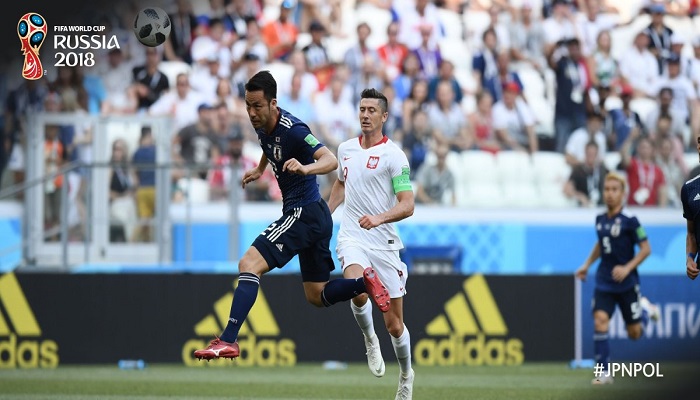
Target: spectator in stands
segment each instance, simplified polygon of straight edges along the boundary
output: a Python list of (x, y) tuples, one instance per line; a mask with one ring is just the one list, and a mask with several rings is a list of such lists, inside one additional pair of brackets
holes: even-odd
[(134, 184), (137, 209), (137, 214), (139, 219), (138, 226), (134, 235), (134, 240), (138, 242), (149, 242), (153, 241), (153, 229), (151, 229), (152, 219), (155, 215), (156, 193), (155, 189), (156, 179), (156, 147), (150, 126), (144, 126), (141, 130), (141, 135), (139, 141), (139, 145), (132, 158), (135, 170), (135, 180)]
[(75, 114), (75, 122), (73, 126), (73, 137), (71, 145), (73, 156), (72, 161), (79, 161), (84, 166), (70, 171), (67, 175), (69, 185), (69, 196), (70, 220), (66, 222), (72, 228), (77, 227), (70, 233), (78, 235), (82, 238), (87, 230), (87, 206), (85, 202), (85, 193), (89, 188), (88, 176), (91, 172), (88, 168), (93, 162), (93, 132), (94, 128), (90, 122), (80, 117), (87, 116), (87, 96), (85, 91), (78, 91), (66, 90), (61, 95), (61, 109), (65, 112)]
[(124, 60), (123, 52), (118, 48), (114, 48), (108, 52), (108, 64), (105, 69), (101, 74), (106, 92), (106, 97), (102, 105), (102, 113), (108, 115), (131, 114), (135, 112), (138, 104), (136, 90), (131, 86), (132, 78), (132, 69)]
[(497, 63), (497, 40), (495, 31), (492, 29), (488, 29), (482, 34), (483, 42), (483, 48), (473, 56), (472, 65), (472, 73), (477, 84), (477, 93), (483, 86), (484, 88), (487, 81), (498, 74)]
[(455, 95), (455, 102), (459, 104), (461, 103), (463, 96), (462, 89), (454, 74), (454, 65), (451, 61), (443, 59), (439, 67), (438, 76), (434, 77), (429, 83), (428, 88), (428, 97), (430, 101), (435, 101), (436, 89), (439, 82), (444, 81), (450, 82), (453, 88)]
[(230, 39), (227, 35), (223, 21), (218, 18), (213, 18), (209, 21), (208, 34), (196, 37), (193, 41), (191, 47), (191, 55), (193, 66), (193, 76), (199, 68), (206, 70), (210, 68), (208, 64), (216, 58), (219, 63), (216, 75), (223, 78), (230, 78), (231, 70), (231, 46)]
[(383, 134), (396, 142), (401, 142), (403, 135), (403, 131), (401, 130), (402, 124), (402, 113), (401, 115), (402, 106), (401, 101), (397, 100), (395, 92), (392, 86), (384, 86), (382, 92), (385, 96), (389, 105), (387, 121), (384, 124), (382, 128)]
[(398, 38), (400, 26), (397, 21), (392, 21), (387, 28), (388, 42), (379, 47), (377, 51), (380, 58), (383, 62), (386, 70), (386, 75), (387, 81), (392, 82), (397, 78), (402, 70), (405, 59), (409, 52), (409, 49), (402, 43), (398, 41)]
[(675, 136), (682, 137), (686, 126), (685, 120), (682, 115), (672, 107), (674, 95), (673, 89), (666, 87), (660, 89), (658, 92), (658, 106), (650, 111), (645, 121), (645, 125), (651, 129), (657, 126), (658, 119), (662, 116), (667, 116), (671, 121), (671, 133)]
[(432, 103), (428, 108), (428, 114), (430, 123), (434, 128), (433, 134), (438, 145), (443, 145), (448, 146), (450, 150), (459, 152), (470, 149), (473, 145), (466, 119), (460, 105), (454, 102), (455, 95), (452, 86), (449, 82), (444, 81), (438, 84), (436, 102)]
[(523, 85), (517, 73), (518, 72), (511, 71), (511, 62), (509, 52), (505, 51), (498, 52), (497, 61), (497, 74), (486, 80), (483, 89), (489, 91), (496, 103), (501, 100), (503, 96), (503, 88), (510, 83), (515, 83), (519, 89), (519, 93), (522, 93), (523, 89)]
[(567, 198), (575, 199), (578, 205), (584, 207), (593, 207), (603, 205), (603, 189), (605, 177), (608, 171), (604, 164), (602, 163), (597, 143), (594, 141), (589, 141), (585, 146), (585, 157), (584, 162), (574, 165), (570, 176), (564, 187), (564, 193)]
[(501, 51), (509, 51), (511, 45), (509, 32), (508, 25), (501, 20), (499, 22), (499, 18), (503, 8), (498, 5), (494, 1), (488, 11), (490, 19), (489, 28), (492, 28), (496, 33), (498, 48)]
[(671, 49), (671, 38), (674, 31), (664, 24), (664, 16), (666, 12), (664, 4), (657, 3), (650, 6), (649, 10), (652, 20), (649, 26), (643, 31), (648, 39), (648, 47), (651, 53), (656, 57), (657, 63), (657, 75), (661, 74), (663, 70), (663, 66), (665, 58), (669, 57)]
[(295, 72), (291, 79), (291, 89), (289, 94), (281, 94), (278, 98), (278, 104), (287, 111), (306, 123), (312, 132), (317, 132), (316, 124), (317, 120), (313, 104), (310, 98), (302, 96), (302, 83), (303, 73), (299, 72)]
[[(294, 50), (290, 56), (288, 61), (292, 65), (294, 73), (300, 74), (301, 80), (301, 96), (310, 99), (314, 96), (319, 89), (319, 83), (315, 75), (308, 70), (305, 55), (301, 50)], [(282, 85), (278, 84), (278, 92), (285, 94), (289, 94), (290, 90), (290, 82), (282, 82)]]
[(352, 136), (356, 125), (356, 110), (351, 101), (343, 96), (344, 82), (340, 77), (334, 76), (331, 80), (329, 87), (323, 92), (318, 94), (314, 100), (315, 113), (318, 120), (318, 127), (322, 142), (335, 152), (338, 145)]
[(435, 141), (433, 135), (433, 128), (431, 127), (428, 115), (424, 110), (418, 109), (411, 115), (411, 130), (405, 132), (402, 142), (403, 149), (406, 154), (409, 161), (411, 172), (411, 179), (415, 179), (415, 175), (425, 160), (426, 155), (434, 145)]
[(433, 2), (429, 0), (415, 0), (415, 3), (409, 2), (394, 2), (393, 9), (397, 16), (400, 26), (399, 41), (405, 44), (410, 50), (419, 47), (423, 39), (420, 30), (422, 26), (429, 26), (433, 27), (429, 43), (431, 47), (437, 44), (439, 40), (443, 35), (439, 16), (437, 8)]
[(671, 53), (667, 60), (668, 76), (662, 76), (657, 81), (655, 92), (666, 87), (673, 89), (673, 98), (670, 107), (681, 120), (684, 124), (690, 121), (690, 127), (697, 128), (700, 124), (700, 115), (696, 112), (700, 104), (694, 87), (690, 79), (686, 75), (681, 75), (680, 56), (677, 54)]
[(169, 15), (172, 27), (171, 32), (164, 46), (164, 50), (165, 58), (169, 61), (183, 61), (189, 64), (193, 61), (190, 54), (190, 48), (197, 26), (196, 18), (192, 12), (191, 2), (188, 0), (176, 0), (177, 9), (175, 13)]
[(691, 79), (696, 90), (700, 90), (700, 34), (693, 38), (692, 42), (693, 52), (693, 56), (688, 61), (686, 72), (687, 76)]
[(668, 139), (672, 143), (671, 154), (674, 163), (678, 165), (683, 175), (687, 175), (688, 171), (684, 156), (684, 146), (683, 142), (679, 136), (672, 133), (672, 119), (667, 115), (661, 115), (658, 119), (656, 125), (650, 129), (649, 136), (656, 150), (660, 150), (660, 146), (662, 142)]
[(471, 131), (471, 135), (474, 139), (474, 147), (479, 150), (488, 151), (494, 153), (498, 152), (501, 148), (494, 128), (492, 107), (493, 105), (493, 100), (490, 94), (486, 90), (476, 94), (476, 110), (468, 116), (469, 127)]
[(296, 4), (291, 0), (284, 0), (280, 6), (280, 13), (278, 19), (270, 22), (262, 28), (262, 34), (263, 40), (268, 47), (268, 51), (271, 60), (278, 60), (285, 61), (289, 56), (295, 47), (299, 30), (290, 17), (292, 10)]
[(247, 21), (248, 17), (256, 15), (256, 10), (257, 2), (246, 0), (231, 0), (226, 6), (225, 12), (226, 12), (225, 20), (233, 26), (233, 31), (235, 32), (239, 39), (245, 37), (249, 34), (248, 29), (249, 26)]
[(312, 21), (309, 28), (311, 39), (311, 43), (304, 47), (302, 51), (305, 57), (308, 69), (316, 78), (319, 86), (319, 90), (324, 90), (331, 78), (333, 67), (328, 56), (326, 48), (323, 43), (323, 39), (326, 33), (325, 27), (319, 21)]
[(145, 51), (146, 53), (146, 64), (133, 69), (133, 79), (135, 91), (138, 101), (138, 109), (145, 112), (161, 95), (169, 89), (169, 85), (168, 78), (157, 69), (160, 63), (161, 55), (157, 48), (148, 47)]
[(383, 73), (379, 69), (382, 65), (377, 63), (370, 55), (366, 55), (362, 67), (362, 71), (359, 76), (355, 75), (349, 82), (353, 89), (353, 96), (352, 100), (353, 104), (359, 104), (362, 91), (367, 88), (374, 88), (383, 92), (383, 86), (384, 80), (380, 77)]
[(344, 56), (344, 63), (350, 70), (351, 77), (350, 78), (351, 81), (359, 81), (359, 78), (362, 73), (362, 68), (365, 62), (366, 56), (369, 56), (377, 64), (381, 63), (378, 53), (373, 49), (368, 46), (367, 40), (371, 33), (371, 28), (366, 22), (362, 22), (357, 25), (357, 44), (347, 50)]
[(591, 82), (593, 86), (606, 86), (610, 87), (617, 82), (619, 73), (617, 61), (612, 57), (611, 50), (611, 38), (610, 31), (603, 30), (599, 32), (596, 42), (598, 46), (593, 49), (592, 55), (588, 59)]
[(231, 51), (231, 57), (232, 61), (231, 68), (234, 75), (244, 63), (244, 56), (247, 54), (254, 54), (258, 56), (260, 60), (267, 61), (269, 57), (268, 47), (263, 40), (260, 32), (260, 28), (255, 17), (251, 16), (245, 17), (246, 34), (236, 41), (233, 45)]
[[(238, 187), (241, 178), (244, 172), (255, 167), (258, 161), (243, 155), (244, 139), (242, 133), (233, 131), (227, 138), (227, 146), (224, 152), (215, 159), (214, 164), (215, 167), (210, 171), (208, 178), (210, 186), (210, 199), (217, 200), (227, 199), (231, 188), (231, 183)], [(272, 171), (268, 168), (259, 179), (246, 185), (244, 193), (247, 201), (281, 201), (281, 192)], [(237, 172), (238, 176), (232, 182), (231, 177), (233, 165), (238, 165)]]
[(248, 115), (243, 108), (243, 104), (241, 104), (238, 98), (234, 95), (230, 80), (220, 78), (216, 88), (216, 96), (214, 104), (224, 104), (227, 111), (232, 118), (236, 121), (241, 121), (243, 117)]
[(598, 146), (598, 154), (602, 162), (607, 150), (606, 139), (605, 135), (601, 131), (602, 122), (603, 122), (601, 113), (590, 112), (587, 117), (586, 126), (578, 129), (574, 131), (566, 144), (565, 151), (565, 157), (568, 164), (572, 167), (585, 161), (586, 144), (591, 141), (595, 141)]
[(131, 237), (136, 215), (136, 210), (133, 195), (134, 184), (129, 165), (128, 150), (126, 142), (122, 139), (116, 139), (112, 144), (112, 152), (110, 160), (109, 200), (110, 214), (110, 222), (109, 237), (110, 242), (128, 242)]
[(680, 164), (678, 159), (674, 157), (673, 152), (674, 145), (671, 138), (667, 136), (661, 139), (657, 142), (656, 163), (663, 173), (666, 182), (665, 186), (666, 196), (668, 200), (668, 205), (674, 207), (681, 207), (681, 203), (679, 195), (687, 174), (687, 169), (684, 170), (685, 164)]
[(637, 130), (643, 134), (648, 132), (638, 113), (632, 110), (630, 106), (634, 91), (631, 86), (624, 84), (621, 88), (619, 93), (623, 108), (611, 110), (609, 114), (611, 118), (612, 131), (608, 138), (608, 148), (611, 151), (620, 151), (624, 142), (630, 134), (632, 130)]
[(231, 132), (235, 130), (240, 131), (240, 125), (235, 122), (232, 114), (228, 112), (226, 104), (222, 102), (215, 103), (212, 107), (212, 115), (211, 122), (215, 140), (214, 145), (216, 153), (221, 154), (227, 147), (226, 141)]
[(513, 61), (527, 64), (542, 72), (547, 67), (547, 63), (544, 53), (545, 38), (542, 23), (532, 15), (532, 6), (530, 2), (524, 0), (518, 13), (513, 13), (512, 22), (510, 25), (510, 55)]
[[(173, 140), (173, 159), (178, 162), (189, 164), (184, 166), (189, 171), (185, 176), (192, 176), (204, 179), (208, 171), (208, 167), (204, 165), (212, 161), (218, 154), (216, 143), (217, 139), (214, 130), (214, 120), (215, 116), (214, 109), (211, 105), (204, 103), (198, 107), (198, 119), (196, 123), (187, 126), (182, 129)], [(198, 164), (196, 167), (190, 164)]]
[(434, 165), (425, 163), (421, 166), (416, 175), (416, 202), (424, 204), (450, 205), (452, 206), (456, 205), (455, 183), (455, 179), (454, 175), (446, 165), (446, 159), (449, 152), (449, 148), (445, 146), (439, 146), (435, 151), (437, 161)]
[(580, 39), (577, 27), (576, 12), (572, 6), (571, 2), (566, 0), (554, 0), (551, 16), (545, 19), (543, 23), (543, 27), (545, 35), (545, 54), (549, 54), (563, 42), (571, 41), (573, 39)]
[(412, 52), (418, 57), (422, 78), (428, 80), (428, 81), (438, 76), (438, 69), (442, 62), (442, 58), (438, 44), (431, 44), (430, 38), (433, 27), (430, 25), (422, 25), (420, 28), (421, 35), (423, 39), (420, 46), (412, 49)]
[[(557, 151), (563, 153), (567, 143), (573, 131), (585, 126), (585, 95), (590, 86), (590, 80), (586, 63), (581, 55), (579, 39), (572, 39), (564, 43), (565, 47), (561, 47), (558, 51), (565, 51), (567, 55), (556, 59), (554, 48), (550, 48), (548, 55), (549, 64), (556, 74), (555, 120), (554, 125)], [(580, 151), (583, 152), (583, 144)]]
[(604, 14), (600, 2), (604, 0), (588, 0), (578, 2), (585, 7), (577, 22), (577, 29), (580, 34), (580, 38), (582, 42), (582, 52), (587, 57), (594, 54), (598, 45), (600, 33), (604, 31), (608, 31), (617, 26), (619, 18), (616, 9), (609, 10)]
[[(62, 173), (51, 179), (47, 179), (44, 183), (44, 229), (47, 231), (57, 230), (61, 222), (61, 204), (62, 200), (61, 193), (61, 188), (64, 183)], [(45, 129), (44, 152), (44, 176), (58, 172), (62, 166), (63, 162), (63, 148), (58, 138), (59, 128), (57, 125), (46, 125)], [(48, 240), (58, 240), (58, 235), (56, 234), (49, 237)]]
[[(245, 95), (245, 83), (255, 74), (262, 69), (262, 63), (259, 57), (253, 53), (248, 53), (243, 56), (244, 64), (234, 75), (232, 81), (235, 95), (243, 102)], [(246, 117), (247, 119), (247, 112)]]
[(196, 92), (207, 102), (213, 103), (216, 96), (216, 89), (220, 79), (227, 79), (219, 74), (221, 62), (216, 53), (212, 52), (206, 58), (206, 64), (201, 66), (198, 68), (194, 68), (190, 76), (190, 86), (192, 90)]
[(689, 65), (690, 58), (683, 53), (683, 49), (685, 46), (686, 41), (684, 37), (676, 31), (671, 37), (671, 49), (669, 53), (669, 57), (664, 60), (664, 67), (661, 76), (668, 76), (668, 69), (669, 59), (673, 57), (674, 55), (678, 55), (680, 59), (679, 63), (681, 75), (688, 77), (690, 80), (690, 76), (687, 69)]
[(623, 53), (620, 59), (619, 71), (623, 79), (635, 89), (635, 97), (653, 96), (659, 74), (659, 69), (656, 58), (648, 49), (649, 43), (649, 38), (644, 31), (640, 31), (635, 37), (633, 46)]
[(176, 78), (176, 90), (166, 93), (157, 100), (149, 109), (149, 114), (156, 116), (168, 115), (172, 117), (174, 122), (173, 126), (174, 132), (177, 132), (186, 126), (193, 123), (197, 120), (197, 106), (203, 102), (202, 97), (190, 89), (189, 76), (185, 73), (179, 73)]
[(516, 82), (512, 81), (505, 84), (502, 89), (503, 95), (503, 99), (494, 104), (492, 113), (493, 119), (493, 128), (502, 149), (510, 150), (525, 151), (531, 153), (538, 151), (538, 143), (536, 134), (534, 129), (535, 121), (534, 114), (527, 104), (520, 96), (520, 88)]
[[(667, 193), (665, 189), (666, 181), (663, 172), (655, 162), (655, 158), (653, 144), (649, 138), (632, 133), (628, 138), (621, 152), (621, 166), (627, 171), (628, 181), (630, 186), (627, 204), (630, 206), (660, 206), (665, 207), (668, 203)], [(632, 145), (636, 140), (636, 156), (632, 156)]]
[(405, 58), (402, 65), (401, 72), (393, 82), (393, 86), (396, 92), (396, 95), (402, 102), (408, 98), (414, 85), (414, 82), (418, 80), (420, 75), (420, 65), (417, 56), (413, 53), (409, 52)]
[[(411, 115), (417, 110), (423, 110), (427, 112), (428, 106), (432, 103), (428, 101), (428, 84), (426, 80), (419, 79), (414, 81), (408, 98), (405, 99), (402, 106), (402, 113), (404, 116)], [(411, 118), (403, 118), (403, 131), (405, 132), (411, 130)]]

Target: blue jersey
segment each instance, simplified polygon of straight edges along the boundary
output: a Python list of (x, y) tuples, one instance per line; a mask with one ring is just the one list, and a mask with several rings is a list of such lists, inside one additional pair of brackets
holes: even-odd
[(683, 218), (695, 223), (695, 235), (697, 248), (700, 249), (700, 244), (697, 243), (700, 241), (700, 180), (700, 176), (697, 176), (684, 184), (681, 190), (681, 199), (683, 207)]
[(280, 188), (283, 199), (283, 213), (295, 207), (302, 207), (308, 204), (319, 201), (321, 199), (315, 174), (304, 176), (282, 171), (284, 163), (293, 157), (302, 164), (307, 165), (315, 162), (313, 155), (315, 151), (324, 146), (313, 135), (307, 125), (283, 109), (279, 108), (280, 115), (276, 125), (272, 132), (268, 135), (262, 128), (256, 130), (259, 142), (265, 155), (272, 167)]
[(625, 215), (624, 210), (610, 218), (606, 212), (596, 217), (596, 228), (601, 256), (601, 260), (596, 273), (596, 289), (606, 292), (624, 292), (633, 288), (639, 283), (639, 276), (636, 268), (620, 283), (614, 281), (612, 277), (612, 269), (618, 265), (624, 265), (635, 257), (635, 245), (647, 240), (646, 233), (636, 217)]

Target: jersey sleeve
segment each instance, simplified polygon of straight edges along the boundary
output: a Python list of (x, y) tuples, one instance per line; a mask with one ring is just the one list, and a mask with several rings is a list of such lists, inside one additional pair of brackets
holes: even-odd
[(682, 203), (683, 213), (683, 217), (688, 220), (690, 215), (687, 198), (688, 196), (688, 191), (687, 189), (688, 185), (683, 185), (680, 194), (680, 198)]
[(398, 148), (391, 159), (390, 170), (394, 195), (404, 191), (412, 191), (412, 188), (410, 180), (410, 167), (405, 153)]
[(313, 154), (320, 148), (325, 146), (311, 133), (309, 128), (306, 124), (300, 123), (292, 126), (289, 131), (295, 142), (295, 147), (299, 154), (298, 158), (302, 159), (306, 157), (313, 158)]
[(641, 225), (636, 217), (632, 217), (630, 220), (630, 228), (633, 232), (634, 243), (638, 243), (637, 244), (647, 240), (647, 236), (645, 230)]

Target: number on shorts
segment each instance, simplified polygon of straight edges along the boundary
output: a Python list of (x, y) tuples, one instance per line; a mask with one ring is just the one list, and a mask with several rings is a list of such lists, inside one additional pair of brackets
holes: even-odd
[(630, 304), (630, 308), (632, 312), (632, 319), (636, 320), (640, 318), (642, 314), (642, 310), (641, 305), (639, 301), (636, 301)]

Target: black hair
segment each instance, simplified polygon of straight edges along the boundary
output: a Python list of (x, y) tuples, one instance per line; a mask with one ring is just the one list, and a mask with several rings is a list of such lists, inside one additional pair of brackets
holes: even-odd
[(208, 23), (209, 27), (211, 27), (215, 25), (224, 25), (224, 21), (220, 18), (211, 18)]
[(373, 88), (364, 89), (361, 93), (361, 99), (378, 99), (380, 107), (382, 110), (382, 112), (387, 112), (388, 108), (388, 101), (385, 95), (377, 90)]
[(249, 92), (258, 91), (263, 91), (263, 94), (266, 100), (269, 102), (276, 98), (277, 94), (277, 84), (274, 78), (270, 72), (266, 70), (256, 73), (245, 85), (245, 90)]
[(147, 126), (142, 126), (141, 131), (141, 138), (152, 136), (152, 130), (151, 126), (145, 125)]

